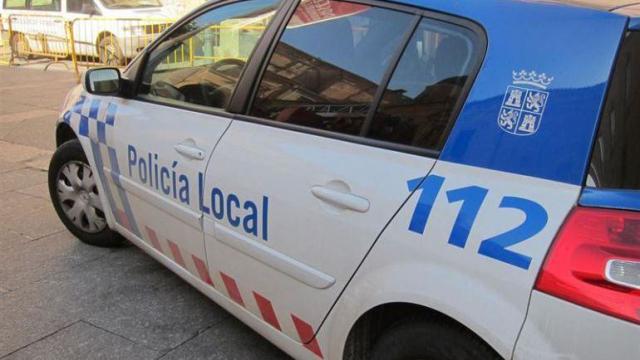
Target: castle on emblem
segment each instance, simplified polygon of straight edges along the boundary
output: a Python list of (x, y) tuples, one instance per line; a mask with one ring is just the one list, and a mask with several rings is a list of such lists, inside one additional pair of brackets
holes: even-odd
[(513, 71), (513, 84), (508, 86), (500, 111), (498, 119), (498, 124), (501, 129), (511, 134), (523, 136), (533, 135), (538, 131), (549, 97), (548, 87), (555, 78), (549, 77), (545, 74), (537, 74), (535, 71), (527, 72), (523, 70), (519, 72)]

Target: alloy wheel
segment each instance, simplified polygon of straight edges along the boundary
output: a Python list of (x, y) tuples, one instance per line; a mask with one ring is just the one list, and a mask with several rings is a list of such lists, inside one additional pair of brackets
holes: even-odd
[(91, 169), (87, 164), (77, 161), (70, 161), (60, 168), (57, 176), (56, 187), (59, 202), (66, 216), (76, 227), (88, 233), (97, 233), (105, 229), (107, 226), (102, 204), (99, 197), (97, 186), (94, 175)]

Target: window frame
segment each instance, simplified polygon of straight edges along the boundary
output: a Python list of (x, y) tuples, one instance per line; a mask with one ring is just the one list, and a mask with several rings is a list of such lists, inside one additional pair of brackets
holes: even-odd
[[(36, 9), (32, 8), (32, 0), (25, 0), (25, 6), (24, 8), (18, 7), (7, 7), (7, 4), (8, 0), (3, 0), (3, 9), (6, 10), (27, 11), (46, 12), (63, 13), (67, 11), (63, 8), (62, 0), (59, 0), (60, 8), (59, 10), (43, 9)], [(51, 0), (53, 4), (56, 0)]]
[(6, 10), (12, 10), (25, 11), (29, 11), (30, 9), (30, 0), (25, 0), (25, 6), (24, 8), (20, 7), (7, 7), (7, 4), (8, 0), (3, 0), (3, 9)]
[[(127, 69), (124, 75), (133, 77), (132, 81), (131, 95), (135, 100), (175, 108), (204, 113), (257, 124), (369, 146), (438, 159), (441, 151), (368, 138), (360, 135), (351, 135), (339, 133), (266, 119), (249, 115), (261, 81), (277, 45), (298, 5), (301, 0), (282, 0), (270, 24), (264, 32), (250, 55), (249, 60), (241, 73), (226, 109), (220, 109), (188, 103), (172, 104), (152, 99), (139, 93), (143, 75), (150, 53), (180, 27), (205, 13), (227, 5), (241, 2), (247, 0), (223, 0), (215, 3), (205, 3), (174, 24), (146, 48), (135, 65)], [(443, 134), (439, 149), (444, 145), (468, 97), (470, 91), (477, 78), (486, 55), (488, 41), (486, 32), (480, 24), (469, 19), (406, 5), (375, 0), (348, 0), (349, 2), (378, 7), (384, 9), (403, 12), (415, 16), (407, 32), (403, 37), (403, 42), (399, 46), (393, 60), (385, 71), (370, 110), (365, 121), (369, 121), (378, 109), (379, 103), (405, 50), (420, 22), (424, 19), (429, 19), (452, 24), (467, 29), (475, 35), (476, 54), (469, 71), (469, 77), (462, 90)]]
[[(32, 5), (33, 1), (31, 0), (27, 0), (28, 6), (29, 6), (27, 10), (30, 11), (45, 12), (49, 12), (62, 13), (66, 11), (63, 8), (62, 0), (57, 0), (59, 1), (60, 9), (56, 10), (46, 9), (36, 9), (32, 8)], [(52, 0), (52, 4), (55, 3), (55, 0)]]
[(469, 70), (469, 76), (454, 107), (446, 128), (442, 135), (442, 140), (437, 149), (430, 149), (369, 138), (361, 135), (352, 135), (276, 121), (249, 115), (258, 92), (260, 83), (266, 71), (271, 58), (299, 1), (295, 0), (292, 8), (285, 21), (279, 24), (277, 33), (271, 42), (268, 52), (263, 55), (260, 71), (252, 80), (253, 90), (248, 99), (231, 99), (241, 102), (233, 105), (243, 110), (235, 118), (239, 120), (326, 137), (349, 142), (434, 158), (438, 158), (443, 147), (460, 112), (478, 75), (486, 54), (488, 40), (486, 33), (480, 25), (473, 21), (468, 19), (404, 5), (374, 0), (344, 0), (353, 3), (362, 4), (389, 10), (403, 12), (414, 16), (407, 32), (403, 35), (403, 39), (396, 52), (391, 63), (385, 71), (373, 100), (365, 121), (366, 125), (371, 123), (386, 89), (392, 77), (409, 42), (423, 19), (432, 20), (448, 23), (467, 29), (475, 35), (474, 44), (477, 50)]
[(291, 0), (282, 0), (276, 11), (274, 17), (269, 25), (263, 33), (249, 56), (249, 60), (242, 71), (239, 77), (229, 102), (226, 108), (215, 108), (199, 104), (171, 102), (152, 98), (146, 94), (141, 94), (140, 91), (145, 70), (148, 64), (149, 57), (152, 52), (178, 29), (186, 24), (210, 11), (214, 11), (219, 8), (249, 0), (223, 0), (215, 3), (206, 3), (195, 9), (171, 26), (145, 49), (135, 67), (128, 68), (125, 73), (129, 76), (129, 70), (134, 77), (131, 91), (132, 96), (135, 100), (164, 106), (203, 113), (235, 119), (236, 111), (231, 110), (231, 105), (238, 94), (238, 89), (242, 84), (246, 82), (246, 73), (252, 71), (247, 69), (256, 66), (256, 58), (262, 59), (264, 55), (258, 49), (266, 40), (270, 39), (280, 23), (284, 18), (285, 13), (290, 5)]

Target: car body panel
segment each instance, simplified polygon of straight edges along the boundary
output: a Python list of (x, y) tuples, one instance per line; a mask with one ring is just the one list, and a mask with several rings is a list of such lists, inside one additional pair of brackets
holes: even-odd
[[(613, 64), (627, 21), (626, 17), (599, 11), (561, 5), (525, 2), (502, 2), (489, 0), (480, 5), (476, 2), (455, 2), (449, 1), (407, 2), (468, 18), (479, 23), (486, 31), (489, 43), (484, 63), (465, 105), (454, 127), (440, 158), (442, 160), (576, 184), (582, 184)], [(538, 76), (544, 74), (553, 81), (544, 89), (549, 95), (536, 136), (514, 136), (500, 129), (496, 124), (508, 88), (515, 85), (514, 75), (524, 71), (530, 74), (533, 70)], [(531, 25), (523, 25), (523, 18)], [(574, 106), (578, 100), (581, 106)]]
[(514, 353), (514, 359), (538, 359), (542, 360), (557, 359), (571, 359), (592, 360), (609, 358), (613, 357), (621, 359), (637, 359), (640, 354), (640, 326), (593, 311), (556, 298), (534, 290), (531, 297), (531, 307)]
[[(456, 319), (479, 335), (504, 357), (509, 358), (526, 314), (530, 293), (547, 250), (563, 220), (578, 198), (580, 190), (578, 186), (445, 162), (438, 161), (428, 178), (441, 177), (443, 181), (434, 201), (424, 201), (425, 207), (431, 209), (422, 233), (411, 230), (413, 215), (420, 210), (421, 195), (428, 190), (426, 186), (412, 196), (384, 231), (338, 302), (318, 336), (329, 348), (334, 359), (344, 347), (344, 329), (350, 329), (360, 315), (370, 308), (387, 303), (405, 303), (420, 304)], [(547, 214), (547, 220), (533, 236), (521, 238), (521, 242), (508, 246), (507, 250), (530, 258), (528, 265), (510, 263), (482, 253), (483, 243), (494, 237), (519, 227), (535, 217), (533, 213), (503, 206), (505, 197), (515, 197), (538, 203)], [(467, 205), (454, 200), (453, 192), (470, 187), (488, 189), (475, 218), (463, 215), (462, 207)], [(462, 228), (469, 231), (465, 246), (449, 243)]]
[[(260, 315), (259, 309), (248, 304), (254, 291), (269, 299), (275, 306), (307, 322), (315, 332), (360, 262), (388, 221), (410, 195), (405, 182), (407, 178), (424, 177), (434, 165), (434, 159), (295, 132), (250, 122), (234, 121), (217, 148), (206, 175), (205, 189), (210, 189), (205, 196), (210, 199), (205, 210), (205, 241), (210, 265), (236, 280), (248, 309)], [(339, 196), (352, 196), (366, 205), (362, 208), (354, 210), (320, 197), (323, 189)], [(255, 234), (245, 231), (251, 212), (247, 202), (256, 203), (258, 225)], [(297, 339), (299, 334), (287, 321), (281, 321), (282, 331)], [(232, 196), (239, 201), (235, 205), (229, 200)], [(237, 224), (231, 224), (231, 220), (238, 220)]]

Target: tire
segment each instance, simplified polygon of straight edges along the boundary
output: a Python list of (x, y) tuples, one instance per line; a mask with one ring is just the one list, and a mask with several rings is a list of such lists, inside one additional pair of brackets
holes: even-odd
[(48, 174), (48, 184), (50, 196), (56, 212), (67, 229), (81, 241), (91, 245), (103, 247), (115, 247), (123, 244), (123, 238), (108, 227), (103, 210), (102, 204), (98, 195), (98, 190), (94, 175), (79, 141), (75, 139), (64, 143), (56, 150), (50, 162)]
[(414, 320), (402, 322), (392, 327), (382, 334), (375, 343), (371, 352), (371, 360), (416, 360), (420, 359), (441, 360), (502, 359), (497, 353), (479, 338), (462, 326), (450, 321), (433, 319), (435, 320)]
[(102, 38), (98, 44), (98, 55), (99, 61), (102, 65), (107, 66), (112, 66), (116, 67), (125, 65), (126, 60), (118, 43), (117, 39), (114, 35), (108, 34)]

